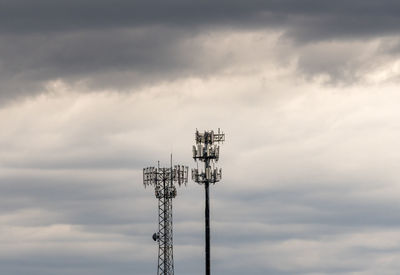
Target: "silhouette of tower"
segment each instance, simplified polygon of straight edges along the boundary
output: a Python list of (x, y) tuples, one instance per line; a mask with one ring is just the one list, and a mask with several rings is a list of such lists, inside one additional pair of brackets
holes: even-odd
[(204, 162), (204, 172), (198, 168), (192, 169), (192, 179), (199, 184), (204, 184), (205, 190), (205, 259), (206, 257), (205, 265), (206, 275), (211, 275), (210, 266), (210, 230), (209, 197), (209, 185), (220, 181), (222, 177), (222, 173), (221, 169), (218, 169), (214, 166), (219, 159), (219, 143), (225, 141), (225, 136), (218, 128), (218, 133), (214, 133), (214, 131), (205, 131), (203, 134), (196, 130), (195, 137), (196, 145), (193, 146), (193, 157), (198, 165), (198, 161)]
[(158, 268), (157, 275), (174, 275), (173, 246), (173, 224), (172, 203), (172, 199), (176, 197), (177, 193), (175, 184), (182, 185), (182, 184), (186, 185), (188, 180), (188, 167), (180, 165), (176, 165), (172, 168), (172, 155), (171, 157), (171, 167), (165, 168), (160, 168), (159, 163), (157, 167), (148, 167), (143, 169), (143, 183), (145, 187), (150, 186), (154, 186), (155, 191), (155, 195), (158, 200), (158, 232), (154, 233), (152, 237), (154, 241), (157, 241), (159, 245), (158, 254)]

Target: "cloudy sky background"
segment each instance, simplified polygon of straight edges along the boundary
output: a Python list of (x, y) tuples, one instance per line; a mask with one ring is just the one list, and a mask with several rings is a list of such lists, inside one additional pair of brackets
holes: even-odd
[[(51, 1), (3, 0), (0, 4), (0, 177), (0, 263), (2, 275), (97, 275), (156, 274), (157, 246), (150, 237), (157, 229), (157, 202), (152, 190), (142, 187), (142, 168), (158, 163), (168, 165), (171, 151), (176, 162), (194, 167), (191, 152), (195, 129), (222, 129), (227, 134), (219, 165), (223, 170), (223, 181), (212, 188), (212, 267), (214, 274), (389, 274), (397, 274), (400, 267), (400, 158), (397, 151), (400, 141), (399, 83), (400, 79), (400, 3), (393, 1), (205, 1), (194, 3), (179, 1)], [(174, 205), (175, 274), (204, 274), (203, 189), (191, 181), (187, 187), (179, 189)]]

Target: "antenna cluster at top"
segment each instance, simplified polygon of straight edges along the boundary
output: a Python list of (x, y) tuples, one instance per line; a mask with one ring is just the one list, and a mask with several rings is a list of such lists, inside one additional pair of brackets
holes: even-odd
[(205, 131), (203, 134), (196, 130), (195, 137), (196, 145), (193, 145), (193, 159), (203, 161), (209, 160), (213, 160), (218, 161), (219, 159), (219, 144), (225, 140), (225, 135), (218, 130), (215, 134), (214, 131)]
[[(196, 129), (195, 137), (196, 145), (193, 145), (193, 158), (197, 161), (199, 160), (205, 163), (205, 170), (199, 170), (198, 168), (192, 169), (192, 179), (199, 184), (203, 184), (207, 182), (214, 184), (222, 179), (222, 170), (214, 167), (215, 162), (219, 161), (219, 143), (224, 142), (225, 140), (225, 135), (218, 128), (218, 132), (210, 131), (205, 131), (201, 133)], [(212, 168), (210, 165), (212, 162)]]
[(181, 165), (176, 165), (173, 167), (164, 168), (156, 167), (148, 167), (143, 169), (143, 183), (145, 187), (152, 186), (156, 187), (163, 184), (166, 180), (171, 186), (176, 182), (179, 186), (183, 185), (187, 185), (188, 179), (188, 167)]

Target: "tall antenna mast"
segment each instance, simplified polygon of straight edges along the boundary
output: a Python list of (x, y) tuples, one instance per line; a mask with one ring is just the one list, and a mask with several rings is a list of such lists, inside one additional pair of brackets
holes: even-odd
[(145, 187), (150, 186), (154, 186), (155, 190), (155, 195), (158, 200), (158, 232), (154, 233), (152, 237), (154, 241), (157, 241), (159, 245), (158, 254), (158, 260), (157, 275), (174, 275), (173, 246), (173, 231), (172, 200), (177, 194), (175, 184), (182, 185), (186, 185), (188, 181), (188, 167), (186, 166), (178, 165), (172, 166), (172, 154), (171, 157), (171, 166), (167, 168), (160, 168), (159, 162), (157, 167), (148, 167), (143, 169), (143, 183)]
[(214, 168), (216, 163), (219, 159), (219, 143), (224, 142), (225, 140), (225, 135), (218, 128), (218, 133), (214, 133), (214, 131), (204, 131), (204, 133), (200, 133), (196, 129), (195, 137), (196, 145), (193, 146), (193, 157), (198, 166), (198, 161), (204, 162), (204, 171), (199, 170), (198, 168), (192, 169), (192, 179), (199, 184), (204, 184), (205, 188), (205, 259), (206, 257), (205, 265), (206, 275), (211, 275), (210, 266), (210, 229), (209, 206), (209, 185), (220, 181), (222, 177), (222, 173), (221, 169)]

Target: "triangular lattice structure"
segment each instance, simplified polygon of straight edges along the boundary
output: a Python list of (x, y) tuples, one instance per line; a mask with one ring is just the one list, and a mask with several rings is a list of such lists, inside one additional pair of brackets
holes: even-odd
[(154, 186), (155, 190), (155, 195), (158, 200), (158, 216), (159, 224), (158, 232), (153, 234), (153, 240), (158, 242), (159, 246), (158, 253), (158, 268), (157, 275), (174, 275), (173, 246), (173, 227), (172, 204), (172, 199), (176, 197), (177, 193), (175, 184), (181, 185), (184, 184), (186, 185), (188, 180), (188, 167), (177, 165), (169, 168), (152, 167), (144, 168), (143, 171), (143, 182), (145, 187), (150, 186)]

